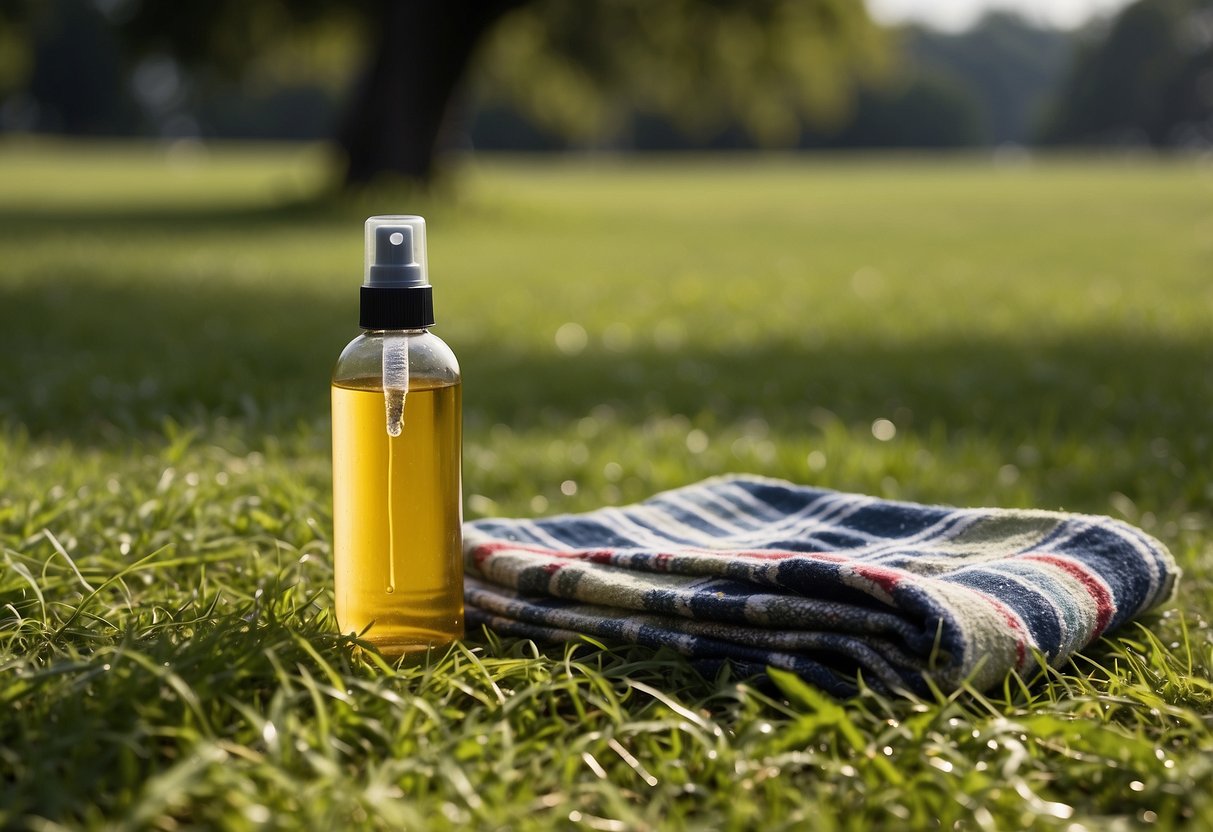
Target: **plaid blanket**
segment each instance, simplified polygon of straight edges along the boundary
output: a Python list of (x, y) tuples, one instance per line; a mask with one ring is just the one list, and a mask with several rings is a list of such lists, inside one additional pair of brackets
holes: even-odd
[(877, 689), (925, 692), (927, 675), (946, 691), (966, 681), (981, 689), (1001, 681), (1012, 670), (1031, 670), (1037, 650), (1054, 667), (1099, 637), (1166, 600), (1180, 575), (1166, 547), (1136, 528), (1110, 518), (1040, 511), (951, 508), (890, 501), (747, 476), (729, 476), (662, 493), (636, 505), (536, 520), (485, 519), (468, 524), (465, 531), (467, 621), (499, 632), (544, 641), (576, 640), (583, 634), (606, 640), (668, 647), (709, 664), (730, 661), (746, 674), (771, 666), (786, 669), (839, 696), (855, 692), (858, 675)]

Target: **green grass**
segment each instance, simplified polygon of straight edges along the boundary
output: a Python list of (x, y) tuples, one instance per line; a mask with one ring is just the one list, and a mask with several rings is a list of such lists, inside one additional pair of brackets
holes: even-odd
[[(1192, 163), (1050, 161), (1003, 169), (979, 160), (847, 158), (467, 163), (444, 192), (423, 198), (388, 191), (324, 202), (325, 156), (313, 148), (254, 147), (168, 153), (154, 146), (5, 143), (0, 155), (0, 828), (543, 828), (1086, 829), (1210, 827), (1213, 806), (1213, 168)], [(427, 214), (440, 333), (460, 355), (465, 375), (467, 516), (549, 514), (625, 502), (712, 474), (738, 470), (919, 501), (1074, 509), (1126, 517), (1167, 542), (1187, 572), (1172, 608), (1100, 641), (1067, 666), (990, 691), (908, 701), (867, 693), (839, 704), (786, 677), (764, 687), (736, 677), (703, 678), (675, 654), (641, 649), (546, 648), (481, 633), (419, 667), (356, 659), (332, 627), (327, 382), (335, 355), (354, 333), (364, 216), (401, 210)], [(874, 438), (875, 419), (897, 426), (891, 441)]]

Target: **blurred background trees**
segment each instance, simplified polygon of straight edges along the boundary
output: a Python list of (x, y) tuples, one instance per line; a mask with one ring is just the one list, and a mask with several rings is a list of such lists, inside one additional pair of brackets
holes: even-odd
[(205, 4), (152, 0), (0, 0), (0, 131), (200, 138), (334, 139), (346, 159), (346, 181), (358, 184), (383, 173), (424, 181), (444, 151), (455, 148), (514, 151), (886, 147), (935, 148), (1071, 143), (1188, 148), (1213, 146), (1213, 0), (1137, 0), (1115, 17), (1070, 33), (1040, 26), (1006, 13), (990, 14), (962, 33), (943, 33), (920, 26), (880, 27), (853, 0), (484, 0), (351, 0), (340, 5), (314, 0), (214, 0)]
[(1043, 137), (1049, 141), (1207, 148), (1213, 145), (1213, 2), (1209, 0), (1139, 0), (1110, 22), (1082, 35), (1070, 74), (1055, 103)]

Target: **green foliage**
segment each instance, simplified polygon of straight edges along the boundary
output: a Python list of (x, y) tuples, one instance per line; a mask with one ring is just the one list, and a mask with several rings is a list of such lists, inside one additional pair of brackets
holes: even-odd
[(1107, 31), (1085, 45), (1078, 55), (1044, 135), (1051, 141), (1151, 144), (1158, 146), (1208, 145), (1213, 139), (1213, 104), (1208, 93), (1208, 79), (1213, 71), (1213, 41), (1208, 22), (1213, 14), (1213, 4), (1206, 0), (1137, 0), (1113, 20)]
[[(1207, 278), (1208, 171), (1194, 164), (1043, 163), (1007, 170), (978, 161), (796, 160), (469, 165), (456, 194), (421, 199), (386, 190), (334, 205), (308, 201), (325, 180), (320, 153), (282, 148), (195, 150), (7, 143), (0, 160), (0, 648), (0, 826), (18, 828), (810, 828), (1204, 828), (1213, 823), (1213, 550), (1210, 436), (1213, 291)], [(893, 701), (870, 691), (838, 703), (795, 680), (706, 677), (666, 650), (539, 647), (478, 632), (449, 652), (394, 669), (332, 633), (327, 371), (354, 328), (363, 216), (395, 209), (427, 214), (440, 332), (462, 358), (467, 387), (465, 482), (469, 516), (566, 512), (622, 501), (733, 469), (924, 501), (1074, 509), (1121, 515), (1164, 539), (1187, 570), (1173, 608), (1094, 644), (1071, 664), (988, 692)], [(891, 440), (872, 436), (876, 418), (896, 424)]]
[[(339, 39), (346, 34), (353, 14), (369, 15), (371, 4), (357, 0), (337, 8), (320, 0), (261, 0), (253, 4), (234, 0), (217, 0), (203, 4), (181, 4), (168, 0), (114, 0), (113, 22), (134, 52), (169, 54), (187, 65), (209, 67), (230, 75), (237, 75), (264, 60), (265, 56), (296, 44), (301, 35), (319, 35), (322, 28), (327, 28)], [(306, 53), (298, 54), (293, 69), (296, 81), (299, 74), (309, 74), (326, 65), (322, 60), (318, 67), (311, 59), (324, 56), (324, 44), (316, 44)]]
[(24, 87), (32, 72), (33, 57), (28, 35), (24, 26), (20, 25), (13, 19), (7, 19), (0, 6), (0, 100)]
[(636, 110), (666, 114), (691, 132), (706, 133), (740, 122), (760, 144), (794, 145), (804, 125), (837, 126), (851, 113), (857, 83), (882, 69), (886, 50), (882, 32), (870, 22), (862, 5), (841, 0), (789, 1), (785, 0), (646, 3), (642, 1), (581, 3), (563, 0), (537, 0), (511, 15), (499, 25), (478, 71), (477, 86), (486, 100), (507, 100), (524, 108), (545, 126), (582, 141), (618, 135)]
[(117, 41), (95, 4), (81, 0), (48, 0), (42, 3), (12, 0), (0, 4), (0, 102), (8, 112), (0, 113), (0, 129), (42, 129), (79, 134), (105, 135), (123, 132), (139, 119), (125, 85), (126, 78)]

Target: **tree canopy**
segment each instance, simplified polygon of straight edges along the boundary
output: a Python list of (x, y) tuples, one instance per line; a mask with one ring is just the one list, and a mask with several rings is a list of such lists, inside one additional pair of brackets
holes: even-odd
[(1042, 28), (1007, 13), (992, 13), (961, 33), (942, 33), (920, 26), (878, 27), (855, 0), (351, 0), (339, 5), (316, 0), (211, 0), (207, 4), (156, 0), (0, 0), (0, 128), (91, 135), (156, 133), (164, 136), (330, 138), (345, 152), (347, 182), (360, 183), (385, 175), (425, 181), (451, 147), (646, 149), (784, 147), (947, 147), (1045, 140), (1064, 143), (1127, 142), (1168, 147), (1213, 144), (1213, 0), (1138, 0), (1116, 17), (1075, 34)]
[(1081, 48), (1055, 107), (1044, 137), (1055, 142), (1151, 144), (1162, 147), (1213, 144), (1213, 24), (1213, 0), (1139, 0), (1128, 7), (1104, 29), (1096, 30)]
[(804, 127), (837, 126), (852, 114), (860, 85), (889, 67), (888, 35), (869, 20), (861, 4), (846, 0), (680, 0), (676, 2), (536, 0), (504, 20), (490, 40), (476, 77), (478, 93), (486, 100), (507, 101), (522, 108), (546, 128), (583, 140), (624, 131), (634, 112), (662, 114), (690, 133), (705, 133), (738, 123), (760, 144), (794, 146)]
[[(851, 112), (859, 82), (881, 70), (886, 52), (883, 33), (852, 0), (533, 0), (356, 0), (339, 5), (316, 0), (213, 0), (205, 4), (155, 0), (54, 0), (43, 8), (29, 0), (2, 0), (0, 38), (10, 35), (15, 22), (38, 26), (39, 19), (85, 14), (108, 22), (127, 64), (157, 60), (145, 74), (167, 76), (180, 67), (197, 88), (270, 72), (315, 81), (342, 75), (348, 91), (336, 137), (348, 156), (347, 180), (360, 183), (384, 172), (422, 180), (432, 173), (436, 155), (450, 143), (451, 116), (471, 74), (484, 99), (511, 101), (545, 124), (573, 136), (600, 135), (623, 123), (626, 112), (637, 109), (662, 113), (690, 130), (709, 130), (737, 122), (762, 144), (794, 145), (804, 125), (838, 124)], [(78, 77), (84, 69), (77, 59), (64, 64)]]

